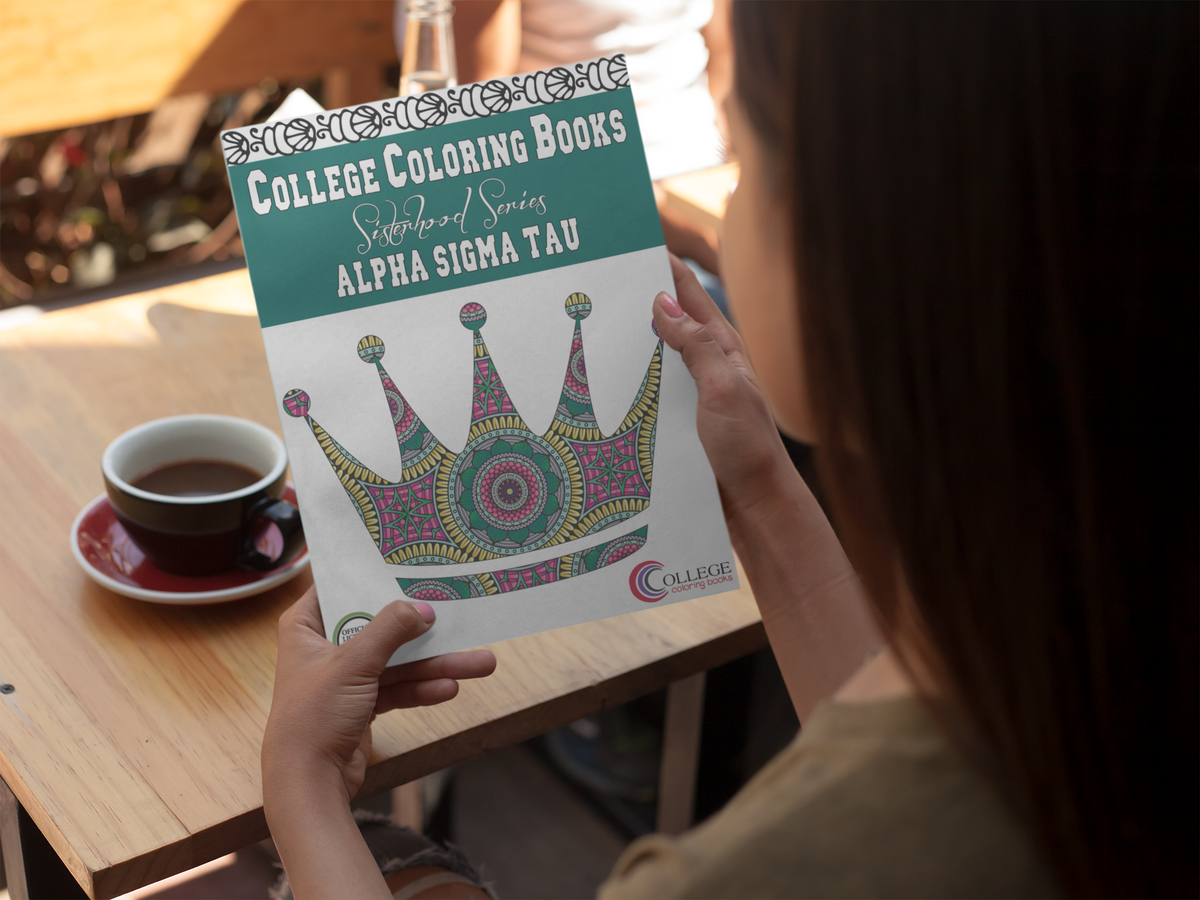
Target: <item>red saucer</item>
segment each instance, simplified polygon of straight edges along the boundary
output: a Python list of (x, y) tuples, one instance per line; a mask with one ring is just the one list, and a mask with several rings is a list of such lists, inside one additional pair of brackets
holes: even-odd
[[(118, 521), (106, 495), (102, 495), (83, 508), (72, 526), (71, 547), (76, 560), (92, 579), (103, 586), (125, 596), (161, 603), (188, 604), (214, 603), (250, 596), (273, 588), (298, 574), (310, 562), (306, 544), (291, 558), (270, 571), (254, 572), (235, 568), (219, 574), (204, 576), (180, 576), (163, 572), (148, 561)], [(269, 556), (282, 548), (282, 538), (273, 526), (259, 537), (260, 550)], [(294, 504), (297, 499), (292, 484), (287, 483), (283, 498)]]

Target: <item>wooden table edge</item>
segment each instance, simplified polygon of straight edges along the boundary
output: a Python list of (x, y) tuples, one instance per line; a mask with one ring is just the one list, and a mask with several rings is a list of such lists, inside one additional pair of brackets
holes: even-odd
[[(29, 790), (14, 768), (4, 755), (0, 753), (0, 791), (5, 789), (25, 811), (67, 869), (86, 892), (94, 876), (94, 872), (69, 841)], [(16, 819), (8, 820), (9, 811), (6, 807), (0, 815), (0, 830), (7, 839), (18, 827)], [(19, 840), (11, 844), (6, 839), (0, 848), (5, 857), (20, 848)], [(13, 888), (11, 875), (6, 866), (6, 890), (11, 892)], [(10, 814), (17, 815), (14, 808)]]
[[(759, 620), (595, 684), (590, 684), (434, 742), (370, 767), (358, 799), (366, 799), (415, 779), (542, 734), (578, 718), (591, 715), (652, 692), (691, 675), (734, 660), (767, 646), (766, 632)], [(89, 873), (91, 882), (82, 886), (94, 900), (103, 900), (223, 856), (269, 837), (262, 806), (216, 823), (181, 840)], [(144, 876), (149, 870), (155, 872), (148, 881)], [(170, 861), (159, 868), (164, 855)]]

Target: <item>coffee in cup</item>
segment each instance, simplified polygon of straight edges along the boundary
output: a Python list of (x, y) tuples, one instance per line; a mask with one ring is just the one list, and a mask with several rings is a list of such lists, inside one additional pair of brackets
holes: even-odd
[[(293, 555), (304, 540), (298, 509), (283, 500), (287, 459), (282, 441), (267, 428), (244, 419), (215, 415), (186, 415), (152, 421), (128, 431), (112, 442), (101, 460), (108, 498), (121, 525), (154, 566), (170, 574), (195, 576), (216, 574), (234, 567), (263, 571), (277, 567)], [(273, 524), (282, 538), (282, 552), (268, 555), (259, 537)]]
[(173, 496), (209, 496), (240, 490), (253, 484), (263, 477), (261, 473), (235, 463), (222, 460), (196, 459), (169, 463), (149, 469), (133, 478), (130, 482), (133, 486), (152, 493)]

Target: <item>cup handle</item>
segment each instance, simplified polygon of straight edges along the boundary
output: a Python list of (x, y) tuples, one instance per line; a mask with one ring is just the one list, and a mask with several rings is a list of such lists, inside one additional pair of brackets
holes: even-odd
[[(246, 516), (244, 530), (235, 564), (240, 568), (256, 571), (268, 571), (288, 560), (296, 551), (305, 538), (299, 510), (293, 505), (284, 500), (264, 497), (252, 506)], [(267, 519), (278, 527), (283, 538), (283, 549), (278, 557), (268, 557), (255, 547), (255, 537), (252, 525), (256, 519)]]

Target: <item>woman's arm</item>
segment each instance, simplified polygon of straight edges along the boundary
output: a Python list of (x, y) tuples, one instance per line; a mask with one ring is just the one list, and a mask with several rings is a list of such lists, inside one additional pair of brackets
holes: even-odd
[(474, 0), (468, 3), (458, 3), (455, 8), (453, 21), (459, 84), (505, 78), (516, 73), (521, 50), (521, 11), (520, 0)]
[(739, 513), (731, 522), (731, 538), (751, 583), (769, 639), (799, 719), (803, 722), (818, 702), (833, 695), (883, 644), (871, 617), (862, 587), (823, 511), (785, 454), (782, 462), (788, 470), (769, 476), (776, 489), (769, 502)]
[(732, 541), (752, 585), (769, 638), (799, 718), (804, 721), (817, 702), (832, 695), (883, 643), (869, 613), (862, 587), (826, 516), (791, 462), (780, 439), (766, 399), (738, 335), (684, 264), (672, 257), (678, 301), (662, 293), (655, 299), (655, 319), (663, 339), (681, 354), (698, 387), (697, 428), (718, 482)]
[(275, 768), (268, 780), (264, 766), (264, 807), (271, 834), (296, 898), (332, 897), (391, 898), (391, 893), (355, 822), (341, 777), (331, 777), (327, 768), (319, 766), (305, 769), (285, 765)]

